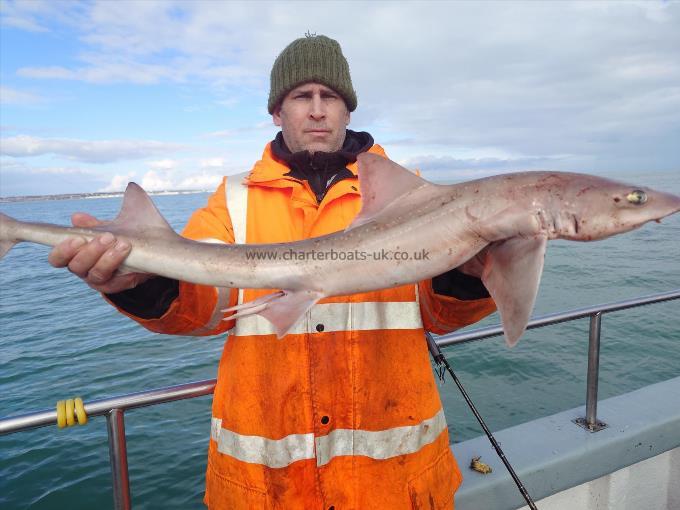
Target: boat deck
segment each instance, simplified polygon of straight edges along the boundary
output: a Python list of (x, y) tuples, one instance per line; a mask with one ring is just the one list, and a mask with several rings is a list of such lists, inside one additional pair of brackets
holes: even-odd
[[(673, 379), (644, 387), (636, 391), (601, 401), (598, 405), (598, 419), (606, 423), (607, 428), (592, 433), (572, 422), (585, 414), (584, 408), (580, 407), (529, 422), (494, 433), (523, 483), (541, 510), (661, 510), (680, 509), (680, 376)], [(456, 510), (477, 510), (482, 509), (505, 510), (526, 509), (525, 502), (487, 438), (481, 436), (452, 446), (464, 475), (464, 481), (456, 496)], [(484, 475), (467, 468), (471, 459), (480, 456), (493, 470), (492, 474)]]

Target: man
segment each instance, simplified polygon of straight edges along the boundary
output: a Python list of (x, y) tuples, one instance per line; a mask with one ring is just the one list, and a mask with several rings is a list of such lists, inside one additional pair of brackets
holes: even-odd
[[(365, 509), (450, 508), (462, 476), (451, 454), (446, 424), (430, 364), (423, 330), (441, 333), (475, 322), (495, 309), (480, 280), (454, 270), (427, 282), (356, 295), (329, 298), (314, 306), (292, 333), (278, 341), (269, 323), (256, 316), (224, 322), (221, 309), (268, 294), (267, 290), (218, 289), (141, 274), (118, 275), (116, 271), (131, 247), (107, 233), (89, 243), (73, 240), (57, 245), (49, 257), (52, 265), (68, 268), (106, 296), (118, 309), (152, 331), (173, 334), (213, 335), (232, 329), (219, 366), (214, 398), (205, 501), (210, 509), (290, 508), (346, 510)], [(364, 151), (386, 155), (368, 133), (346, 130), (357, 102), (346, 61), (337, 42), (321, 35), (298, 39), (285, 48), (273, 64), (268, 109), (280, 131), (245, 179), (225, 179), (204, 208), (195, 212), (182, 234), (189, 238), (224, 243), (240, 242), (255, 243), (287, 242), (328, 234), (346, 228), (360, 209), (356, 156)], [(74, 223), (83, 226), (99, 224), (92, 216), (74, 215)]]

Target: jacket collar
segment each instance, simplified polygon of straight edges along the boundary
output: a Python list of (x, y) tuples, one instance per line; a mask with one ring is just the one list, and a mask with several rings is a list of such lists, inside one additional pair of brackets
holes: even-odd
[(348, 164), (355, 162), (358, 154), (367, 151), (374, 143), (373, 137), (368, 132), (356, 132), (352, 130), (346, 129), (343, 145), (339, 150), (330, 153), (321, 151), (312, 154), (308, 151), (291, 152), (284, 140), (282, 132), (278, 133), (271, 144), (272, 153), (275, 158), (280, 160), (290, 168), (293, 176), (297, 173), (303, 174), (326, 167), (343, 168)]
[[(265, 147), (261, 159), (256, 162), (247, 179), (248, 183), (262, 186), (280, 188), (300, 186), (300, 180), (286, 174), (290, 173), (290, 168), (273, 156), (270, 142)], [(379, 144), (375, 144), (366, 151), (386, 157), (384, 149)], [(358, 175), (358, 166), (356, 161), (346, 166), (355, 177)]]

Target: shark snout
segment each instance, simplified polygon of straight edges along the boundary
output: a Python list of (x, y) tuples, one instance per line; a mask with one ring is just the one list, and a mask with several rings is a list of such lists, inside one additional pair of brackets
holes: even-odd
[(654, 214), (658, 217), (652, 219), (658, 220), (676, 213), (680, 211), (680, 196), (669, 193), (652, 191), (649, 200), (651, 208), (653, 209), (652, 214)]

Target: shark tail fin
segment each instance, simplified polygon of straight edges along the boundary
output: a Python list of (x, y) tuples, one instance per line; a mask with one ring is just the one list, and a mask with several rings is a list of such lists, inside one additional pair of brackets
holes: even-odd
[(320, 292), (310, 291), (291, 291), (283, 290), (262, 297), (256, 300), (222, 310), (224, 312), (237, 312), (223, 319), (232, 320), (257, 314), (265, 317), (273, 326), (278, 338), (281, 338), (290, 332), (312, 306), (323, 297)]
[(10, 236), (10, 227), (15, 221), (14, 219), (4, 214), (0, 213), (0, 259), (2, 259), (6, 254), (18, 241)]

